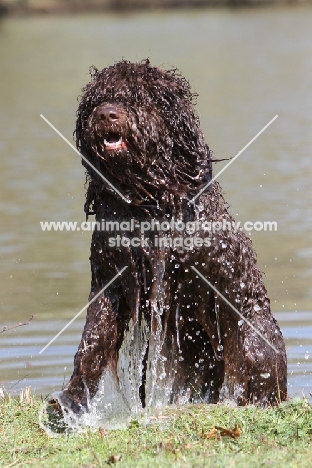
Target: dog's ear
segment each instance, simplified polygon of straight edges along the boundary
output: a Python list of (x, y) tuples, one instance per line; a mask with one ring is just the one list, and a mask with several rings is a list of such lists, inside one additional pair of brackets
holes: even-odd
[(201, 185), (212, 178), (212, 153), (205, 141), (204, 136), (200, 128), (199, 118), (196, 113), (192, 102), (189, 99), (181, 98), (175, 104), (175, 108), (172, 108), (172, 114), (171, 118), (172, 122), (170, 128), (174, 158), (178, 167), (180, 176), (186, 181), (192, 178), (195, 185)]

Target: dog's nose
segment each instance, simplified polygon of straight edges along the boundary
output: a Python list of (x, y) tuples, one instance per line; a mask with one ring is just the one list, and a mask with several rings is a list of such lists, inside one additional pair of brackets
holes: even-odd
[(104, 120), (108, 122), (109, 123), (115, 123), (119, 120), (121, 115), (119, 110), (114, 106), (110, 105), (103, 105), (97, 109), (96, 113), (99, 120)]

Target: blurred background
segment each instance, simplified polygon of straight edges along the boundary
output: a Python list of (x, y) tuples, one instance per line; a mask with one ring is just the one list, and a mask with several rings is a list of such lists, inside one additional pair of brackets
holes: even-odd
[[(39, 117), (41, 113), (71, 141), (74, 128), (77, 97), (89, 78), (88, 70), (92, 64), (101, 69), (123, 58), (136, 62), (148, 57), (154, 66), (179, 68), (199, 95), (197, 109), (206, 139), (216, 159), (233, 157), (277, 114), (278, 118), (219, 178), (234, 218), (240, 221), (277, 221), (277, 232), (253, 232), (252, 237), (271, 300), (272, 309), (283, 330), (289, 359), (289, 394), (310, 397), (312, 390), (312, 288), (311, 199), (312, 192), (311, 151), (312, 100), (311, 89), (312, 63), (312, 8), (308, 5), (259, 6), (255, 8), (203, 7), (188, 7), (192, 2), (175, 2), (185, 8), (129, 8), (133, 6), (155, 7), (161, 3), (171, 7), (174, 2), (137, 2), (13, 1), (1, 1), (3, 14), (0, 18), (0, 110), (1, 192), (0, 269), (1, 312), (0, 330), (29, 320), (31, 315), (36, 315), (29, 324), (0, 333), (0, 385), (13, 394), (29, 384), (37, 395), (59, 389), (72, 373), (74, 357), (84, 324), (84, 313), (43, 354), (38, 353), (87, 302), (90, 284), (89, 252), (91, 232), (41, 232), (39, 221), (84, 221), (85, 175), (77, 154)], [(214, 165), (215, 175), (223, 166), (225, 162)]]

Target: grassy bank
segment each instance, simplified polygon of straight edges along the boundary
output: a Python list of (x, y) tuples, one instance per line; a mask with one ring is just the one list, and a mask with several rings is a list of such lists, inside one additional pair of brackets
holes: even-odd
[(142, 427), (134, 420), (127, 430), (103, 431), (92, 432), (87, 430), (83, 434), (50, 438), (38, 425), (38, 413), (43, 401), (24, 394), (22, 401), (6, 396), (0, 400), (0, 467), (30, 466), (41, 467), (80, 467), (91, 468), (115, 465), (119, 467), (226, 467), (298, 467), (302, 468), (311, 466), (312, 452), (312, 407), (306, 400), (293, 400), (277, 407), (263, 410), (251, 407), (243, 408), (232, 408), (214, 405), (192, 405), (176, 409), (171, 408), (154, 418), (147, 427)]

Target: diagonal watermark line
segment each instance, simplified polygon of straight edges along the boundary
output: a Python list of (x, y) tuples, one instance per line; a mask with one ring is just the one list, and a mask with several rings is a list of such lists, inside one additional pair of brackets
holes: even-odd
[(261, 134), (278, 118), (277, 114), (270, 122), (263, 127), (261, 131), (256, 134), (244, 147), (244, 148), (235, 155), (218, 173), (200, 190), (197, 195), (192, 198), (189, 202), (190, 203), (194, 203), (194, 202), (213, 182), (215, 180), (237, 159)]
[(255, 332), (256, 333), (279, 355), (279, 351), (263, 336), (251, 322), (247, 319), (230, 303), (228, 299), (221, 294), (202, 274), (193, 266), (190, 267), (210, 286), (223, 300), (232, 310), (238, 314), (240, 318), (246, 322), (250, 328), (252, 328)]
[(130, 202), (122, 193), (118, 191), (114, 185), (108, 180), (104, 177), (102, 173), (84, 157), (74, 145), (70, 142), (67, 139), (52, 123), (41, 114), (40, 115), (40, 116), (57, 134), (75, 151), (92, 169), (110, 186), (122, 199), (128, 203), (130, 203)]
[(68, 327), (80, 316), (82, 312), (100, 296), (103, 292), (106, 289), (114, 282), (116, 278), (122, 274), (128, 267), (126, 266), (116, 274), (113, 279), (108, 282), (102, 290), (91, 299), (93, 300), (90, 301), (75, 315), (54, 337), (44, 348), (43, 347), (39, 353), (40, 354), (42, 354)]

